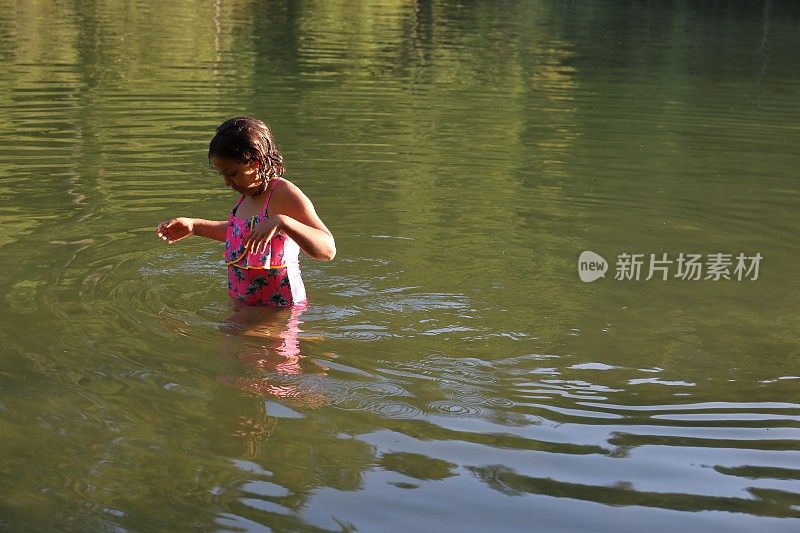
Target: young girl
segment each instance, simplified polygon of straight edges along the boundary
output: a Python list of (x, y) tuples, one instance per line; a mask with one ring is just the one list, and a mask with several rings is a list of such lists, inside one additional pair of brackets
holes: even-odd
[(310, 257), (321, 260), (331, 260), (336, 254), (334, 237), (317, 215), (311, 201), (297, 186), (282, 177), (284, 172), (283, 159), (269, 128), (264, 122), (250, 117), (236, 117), (221, 123), (210, 143), (208, 156), (211, 164), (222, 176), (225, 184), (241, 195), (225, 221), (213, 221), (195, 218), (179, 217), (159, 224), (156, 234), (169, 245), (190, 235), (195, 235), (225, 242), (224, 258), (228, 268), (228, 293), (235, 301), (251, 305), (289, 307), (307, 302), (299, 268), (298, 255), (301, 250)]

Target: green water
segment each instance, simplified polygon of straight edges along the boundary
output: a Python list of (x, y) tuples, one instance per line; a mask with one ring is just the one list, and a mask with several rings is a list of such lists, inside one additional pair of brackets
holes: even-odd
[[(796, 531), (800, 524), (800, 310), (798, 306), (800, 122), (799, 8), (789, 2), (285, 1), (165, 2), (0, 2), (0, 293), (3, 299), (0, 378), (0, 530), (536, 531)], [(206, 149), (216, 124), (235, 114), (252, 114), (270, 122), (287, 161), (287, 177), (303, 188), (336, 238), (338, 254), (333, 262), (301, 262), (311, 306), (295, 316), (235, 313), (226, 294), (221, 244), (196, 238), (168, 246), (156, 239), (155, 224), (177, 215), (222, 219), (236, 199), (207, 164)], [(757, 280), (614, 280), (619, 254), (721, 253), (763, 256)], [(588, 284), (578, 278), (578, 255), (591, 249), (611, 262), (605, 278)]]

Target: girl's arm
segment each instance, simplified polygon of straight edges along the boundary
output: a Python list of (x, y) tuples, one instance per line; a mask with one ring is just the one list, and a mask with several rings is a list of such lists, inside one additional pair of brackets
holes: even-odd
[(157, 228), (157, 235), (169, 245), (191, 235), (195, 235), (223, 242), (226, 240), (227, 226), (227, 221), (213, 221), (194, 218), (180, 217), (161, 223)]
[(278, 214), (278, 228), (294, 240), (305, 254), (315, 259), (327, 261), (331, 260), (335, 257), (336, 251), (334, 238), (327, 228), (322, 229), (314, 227), (304, 223), (297, 219), (285, 214)]
[(294, 240), (305, 254), (315, 259), (327, 261), (333, 259), (336, 253), (335, 241), (332, 234), (318, 216), (311, 201), (297, 186), (286, 180), (282, 180), (285, 184), (274, 191), (270, 201), (270, 211), (274, 214), (257, 225), (251, 233), (245, 245), (253, 251), (262, 251), (276, 231), (282, 231)]

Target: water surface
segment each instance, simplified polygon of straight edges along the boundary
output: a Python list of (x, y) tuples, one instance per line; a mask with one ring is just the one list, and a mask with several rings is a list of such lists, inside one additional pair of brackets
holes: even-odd
[[(800, 317), (797, 278), (800, 141), (797, 7), (781, 2), (742, 4), (675, 2), (270, 2), (237, 0), (204, 4), (98, 1), (0, 4), (0, 292), (4, 299), (0, 377), (0, 525), (16, 530), (158, 530), (399, 531), (639, 531), (794, 531), (800, 522)], [(155, 224), (176, 215), (222, 219), (235, 200), (210, 169), (205, 154), (214, 126), (235, 114), (252, 114), (270, 122), (287, 160), (287, 177), (304, 189), (337, 239), (338, 255), (331, 263), (302, 262), (311, 304), (303, 313), (236, 313), (227, 299), (220, 244), (195, 238), (168, 247), (155, 238)], [(614, 261), (621, 253), (677, 254), (762, 254), (758, 280), (614, 280)], [(583, 284), (577, 274), (578, 254), (589, 249), (613, 262), (605, 279)]]

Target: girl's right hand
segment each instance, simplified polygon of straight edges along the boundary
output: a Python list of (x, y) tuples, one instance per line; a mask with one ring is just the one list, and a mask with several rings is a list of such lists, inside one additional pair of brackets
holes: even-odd
[(159, 224), (157, 228), (157, 236), (169, 244), (171, 244), (193, 234), (194, 227), (193, 219), (184, 217), (178, 217)]

